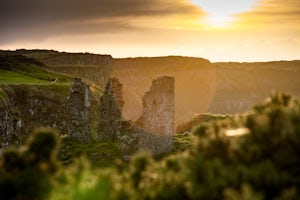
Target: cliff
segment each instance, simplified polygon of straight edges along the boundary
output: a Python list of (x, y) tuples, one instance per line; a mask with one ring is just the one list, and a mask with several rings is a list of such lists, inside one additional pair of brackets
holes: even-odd
[(84, 78), (96, 84), (103, 90), (110, 76), (111, 69), (113, 65), (113, 58), (109, 55), (102, 55), (83, 53), (59, 53), (54, 55), (46, 57), (40, 58), (38, 59), (45, 64), (47, 69), (61, 73), (68, 74), (78, 77)]
[[(61, 52), (50, 50), (30, 50), (20, 49), (22, 50), (10, 51), (0, 51), (0, 56), (4, 57), (6, 61), (8, 56), (15, 58), (8, 63), (14, 64), (15, 60), (22, 58), (21, 62), (24, 63), (25, 60), (28, 63), (29, 60), (33, 64), (41, 66), (45, 69), (55, 72), (74, 76), (82, 78), (95, 84), (103, 91), (107, 81), (108, 81), (112, 67), (114, 62), (113, 58), (109, 55), (105, 55), (85, 53), (71, 53)], [(1, 62), (1, 57), (0, 58), (0, 64)]]
[(236, 63), (232, 62), (226, 63), (215, 63), (217, 75), (217, 88), (210, 106), (209, 112), (214, 113), (228, 114), (243, 113), (256, 103), (260, 102), (269, 96), (272, 92), (279, 91), (292, 94), (296, 97), (300, 98), (300, 61), (279, 61), (277, 62), (268, 62), (246, 63)]

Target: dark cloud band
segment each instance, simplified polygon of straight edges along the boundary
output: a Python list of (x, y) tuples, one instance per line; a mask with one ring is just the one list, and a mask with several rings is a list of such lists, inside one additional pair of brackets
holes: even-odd
[[(117, 30), (122, 29), (133, 28), (126, 22), (129, 18), (143, 16), (151, 16), (170, 15), (174, 14), (179, 15), (185, 15), (200, 12), (197, 8), (187, 3), (187, 0), (101, 0), (0, 0), (0, 43), (11, 40), (20, 39), (25, 39), (31, 35), (38, 35), (38, 33), (43, 33), (38, 37), (47, 37), (58, 32), (68, 34), (76, 32), (80, 33), (85, 32), (95, 32), (95, 30), (102, 32)], [(48, 32), (44, 30), (48, 27), (56, 27), (55, 30), (48, 29)], [(101, 22), (104, 19), (110, 21), (105, 23)], [(98, 23), (89, 21), (99, 21)], [(122, 22), (122, 17), (124, 21)]]

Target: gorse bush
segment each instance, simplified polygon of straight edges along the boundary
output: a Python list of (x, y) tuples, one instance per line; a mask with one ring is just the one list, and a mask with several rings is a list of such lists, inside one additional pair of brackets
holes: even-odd
[[(300, 102), (288, 95), (278, 93), (270, 97), (267, 102), (257, 105), (246, 115), (228, 119), (215, 121), (201, 124), (193, 130), (189, 145), (177, 153), (166, 156), (156, 162), (148, 153), (140, 153), (127, 164), (120, 162), (109, 168), (92, 168), (85, 160), (78, 161), (68, 166), (60, 167), (54, 174), (57, 165), (52, 158), (55, 142), (47, 142), (49, 146), (40, 145), (49, 139), (45, 136), (35, 137), (24, 152), (16, 151), (6, 151), (2, 156), (0, 191), (3, 198), (9, 199), (39, 199), (47, 197), (48, 191), (50, 194), (49, 199), (191, 199), (260, 200), (264, 199), (285, 200), (300, 199)], [(38, 174), (38, 178), (30, 179), (29, 175)], [(36, 189), (32, 192), (28, 192), (32, 186)], [(22, 182), (29, 183), (30, 187)]]
[[(151, 162), (145, 167), (136, 167), (139, 178), (137, 183), (135, 178), (127, 179), (121, 191), (132, 196), (128, 199), (244, 199), (299, 199), (300, 175), (300, 143), (300, 102), (287, 95), (278, 93), (270, 97), (267, 102), (256, 106), (246, 115), (232, 118), (199, 125), (192, 133), (197, 136), (196, 143), (185, 152), (170, 156), (159, 162)], [(238, 133), (242, 131), (246, 135), (226, 136), (229, 131)], [(126, 178), (130, 172), (126, 171), (118, 175)], [(136, 159), (132, 160), (130, 167), (136, 166)], [(143, 159), (151, 159), (149, 156)]]
[(55, 172), (57, 168), (57, 165), (54, 158), (54, 148), (55, 150), (57, 140), (54, 131), (41, 129), (36, 131), (26, 147), (24, 147), (24, 150), (10, 149), (3, 152), (1, 160), (0, 177), (0, 199), (20, 199), (24, 200), (41, 199), (46, 198), (51, 190), (51, 177)]

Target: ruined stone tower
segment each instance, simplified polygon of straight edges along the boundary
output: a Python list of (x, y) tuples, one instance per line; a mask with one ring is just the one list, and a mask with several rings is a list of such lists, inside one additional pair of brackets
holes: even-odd
[(76, 78), (72, 81), (72, 85), (69, 96), (68, 95), (67, 105), (67, 109), (69, 117), (70, 122), (68, 127), (68, 131), (71, 138), (79, 142), (84, 143), (88, 143), (92, 141), (90, 126), (90, 108), (91, 104), (90, 99), (90, 90), (86, 83), (81, 80), (82, 79)]
[(122, 121), (122, 111), (124, 103), (122, 93), (122, 85), (117, 78), (110, 78), (107, 83), (104, 93), (100, 100), (100, 115), (99, 120), (100, 118), (98, 129), (98, 138), (96, 139), (103, 141), (119, 141), (117, 140), (121, 137)]
[(167, 136), (171, 141), (174, 133), (174, 98), (175, 78), (173, 77), (164, 76), (152, 81), (151, 89), (144, 95), (142, 100), (143, 102), (143, 109), (141, 117), (137, 120), (136, 125), (141, 128), (151, 133), (162, 136)]

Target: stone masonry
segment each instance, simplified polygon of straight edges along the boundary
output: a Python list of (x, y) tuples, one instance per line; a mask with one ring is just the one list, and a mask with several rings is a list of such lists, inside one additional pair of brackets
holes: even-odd
[(92, 141), (90, 126), (90, 108), (91, 104), (90, 99), (90, 90), (88, 85), (80, 79), (76, 77), (73, 81), (69, 96), (67, 102), (67, 108), (70, 122), (69, 123), (68, 131), (69, 133), (70, 138), (79, 142), (84, 143), (88, 143)]
[(141, 117), (137, 120), (136, 125), (141, 128), (156, 135), (167, 136), (171, 141), (174, 133), (174, 95), (175, 81), (174, 77), (162, 76), (164, 77), (160, 77), (153, 81), (149, 92), (144, 95), (142, 100), (143, 102), (143, 109)]
[(160, 77), (152, 82), (152, 85), (149, 92), (146, 93), (143, 98), (143, 111), (141, 116), (138, 121), (134, 125), (129, 123), (124, 128), (126, 134), (121, 138), (121, 146), (123, 159), (128, 160), (130, 159), (131, 155), (138, 151), (143, 150), (148, 150), (155, 156), (165, 152), (171, 151), (173, 147), (174, 121), (174, 85), (175, 81), (174, 77), (170, 77), (164, 76), (165, 77)]
[(99, 134), (97, 139), (103, 141), (108, 141), (112, 142), (117, 141), (119, 140), (121, 136), (122, 122), (123, 121), (122, 116), (122, 111), (124, 103), (122, 93), (122, 85), (117, 78), (110, 78), (105, 88), (104, 94), (103, 95), (100, 100), (100, 119), (98, 127), (98, 130)]

